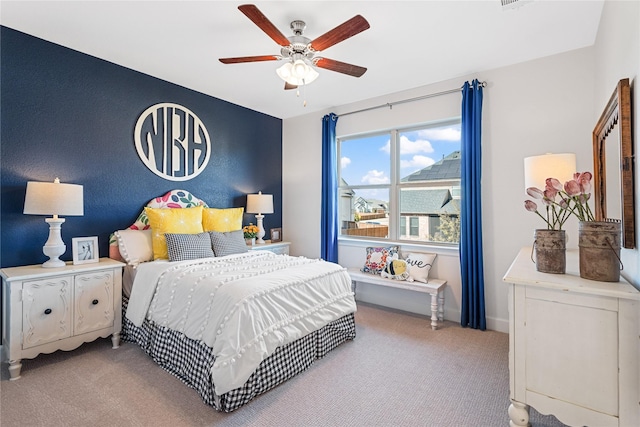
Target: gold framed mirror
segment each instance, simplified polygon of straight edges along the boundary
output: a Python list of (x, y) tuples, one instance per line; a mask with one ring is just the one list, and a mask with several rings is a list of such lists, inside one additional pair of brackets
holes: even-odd
[(634, 204), (634, 174), (633, 149), (631, 129), (631, 106), (629, 78), (619, 81), (592, 133), (594, 168), (594, 194), (595, 216), (596, 221), (620, 221), (622, 226), (622, 244), (624, 248), (635, 249)]

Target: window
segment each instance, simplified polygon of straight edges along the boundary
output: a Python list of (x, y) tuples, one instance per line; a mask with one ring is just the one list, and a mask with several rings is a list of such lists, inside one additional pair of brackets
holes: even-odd
[(417, 217), (410, 217), (410, 236), (419, 236), (419, 218)]
[(454, 119), (445, 122), (368, 134), (338, 138), (339, 174), (339, 212), (341, 235), (353, 238), (373, 238), (430, 243), (435, 242), (457, 244), (459, 240), (460, 218), (460, 119)]

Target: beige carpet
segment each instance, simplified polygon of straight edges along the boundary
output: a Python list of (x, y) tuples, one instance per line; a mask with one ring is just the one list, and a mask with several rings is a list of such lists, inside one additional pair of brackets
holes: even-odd
[[(342, 345), (300, 375), (259, 397), (231, 414), (219, 413), (204, 404), (197, 393), (160, 368), (134, 344), (125, 343), (117, 350), (110, 349), (110, 339), (101, 339), (70, 352), (58, 352), (23, 361), (22, 379), (8, 382), (7, 364), (3, 364), (0, 385), (0, 423), (2, 427), (19, 426), (374, 426), (508, 426), (508, 336), (503, 333), (465, 329), (452, 322), (445, 322), (440, 330), (432, 332), (428, 318), (359, 303), (356, 319), (357, 339)], [(553, 417), (545, 417), (531, 410), (532, 426), (563, 426)]]

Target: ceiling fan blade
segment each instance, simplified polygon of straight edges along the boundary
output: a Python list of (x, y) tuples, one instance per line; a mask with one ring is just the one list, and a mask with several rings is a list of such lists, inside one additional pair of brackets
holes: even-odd
[(241, 57), (223, 58), (219, 58), (219, 61), (225, 64), (243, 63), (248, 62), (255, 62), (266, 61), (279, 60), (280, 57), (273, 55), (264, 55), (260, 56), (253, 56)]
[(367, 70), (367, 68), (362, 67), (342, 62), (335, 60), (324, 58), (317, 58), (314, 62), (316, 66), (322, 68), (341, 73), (356, 77), (362, 76)]
[(310, 44), (317, 51), (322, 51), (361, 32), (371, 27), (370, 26), (367, 20), (360, 15), (356, 15), (356, 16), (347, 21), (313, 40)]
[(287, 90), (295, 89), (299, 86), (291, 84), (287, 82), (285, 82), (285, 84), (284, 89)]
[(243, 13), (272, 39), (281, 46), (285, 47), (290, 45), (291, 43), (269, 20), (255, 5), (249, 4), (238, 6), (238, 9)]

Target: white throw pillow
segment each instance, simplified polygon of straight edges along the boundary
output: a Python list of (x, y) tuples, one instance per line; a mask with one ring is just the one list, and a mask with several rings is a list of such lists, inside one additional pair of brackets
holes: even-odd
[(428, 283), (429, 273), (437, 254), (429, 253), (410, 253), (405, 256), (405, 260), (409, 267), (410, 278), (418, 282)]
[(121, 256), (128, 264), (136, 266), (140, 263), (153, 260), (153, 255), (152, 234), (151, 229), (144, 230), (126, 229), (117, 231), (114, 233), (118, 242), (118, 246)]

